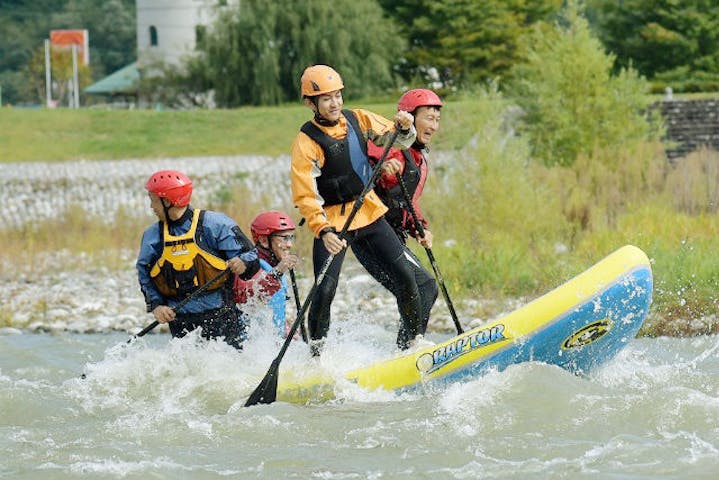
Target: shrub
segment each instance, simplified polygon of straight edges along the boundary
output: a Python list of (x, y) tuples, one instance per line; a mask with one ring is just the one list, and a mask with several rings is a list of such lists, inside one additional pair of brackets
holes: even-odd
[[(543, 173), (529, 162), (529, 150), (525, 139), (516, 136), (511, 128), (511, 106), (502, 98), (495, 87), (491, 86), (487, 90), (476, 93), (476, 117), (472, 119), (475, 135), (465, 148), (453, 154), (443, 171), (433, 168), (422, 203), (431, 221), (431, 226), (435, 234), (438, 261), (445, 264), (448, 282), (475, 295), (499, 292), (508, 295), (517, 295), (535, 291), (546, 283), (550, 283), (556, 271), (543, 267), (554, 263), (545, 260), (554, 255), (554, 242), (566, 234), (568, 225), (562, 217), (558, 197), (551, 192), (552, 184), (535, 180)], [(438, 214), (449, 209), (451, 214)]]
[(573, 0), (565, 10), (563, 21), (552, 27), (540, 24), (528, 37), (528, 56), (513, 69), (508, 94), (525, 112), (521, 130), (529, 136), (533, 154), (543, 160), (546, 165), (572, 165), (579, 154), (590, 154), (594, 149), (620, 146), (632, 140), (644, 138), (651, 132), (650, 124), (642, 114), (646, 106), (647, 82), (632, 69), (625, 69), (615, 76), (610, 75), (615, 57), (605, 52), (600, 42), (591, 33), (587, 21), (578, 10)]
[(715, 214), (719, 208), (719, 152), (707, 149), (701, 149), (677, 161), (672, 167), (667, 179), (667, 190), (673, 200), (674, 206), (679, 212), (695, 215), (706, 213)]

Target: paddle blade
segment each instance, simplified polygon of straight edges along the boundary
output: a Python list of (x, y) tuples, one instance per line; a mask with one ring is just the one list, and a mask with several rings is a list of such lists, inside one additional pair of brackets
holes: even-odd
[(262, 381), (249, 397), (244, 405), (246, 407), (253, 406), (259, 403), (266, 404), (272, 403), (276, 400), (277, 394), (279, 363), (278, 359), (275, 359)]

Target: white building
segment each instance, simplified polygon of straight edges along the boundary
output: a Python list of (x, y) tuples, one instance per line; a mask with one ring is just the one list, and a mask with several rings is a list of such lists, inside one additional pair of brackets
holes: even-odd
[(137, 45), (138, 51), (138, 63), (140, 68), (158, 61), (177, 65), (183, 56), (191, 53), (214, 19), (218, 9), (239, 1), (237, 0), (136, 0)]
[(220, 11), (224, 8), (236, 7), (240, 0), (136, 0), (137, 61), (86, 88), (84, 93), (115, 96), (120, 95), (137, 97), (137, 88), (141, 77), (151, 75), (152, 66), (163, 63), (177, 66), (185, 56), (192, 53), (201, 39)]

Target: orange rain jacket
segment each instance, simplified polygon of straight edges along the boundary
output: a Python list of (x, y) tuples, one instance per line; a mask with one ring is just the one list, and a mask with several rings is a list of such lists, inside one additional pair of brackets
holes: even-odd
[[(326, 206), (317, 189), (316, 178), (320, 176), (325, 159), (322, 147), (303, 132), (299, 132), (294, 141), (291, 150), (291, 184), (294, 203), (317, 239), (324, 228), (333, 227), (339, 232), (342, 228), (355, 202)], [(361, 109), (353, 109), (361, 130), (362, 137), (360, 141), (372, 140), (376, 145), (383, 146), (389, 141), (394, 129), (394, 122), (372, 112)], [(349, 230), (359, 229), (374, 222), (386, 212), (387, 208), (372, 189), (367, 195), (362, 206), (350, 225)], [(337, 124), (329, 127), (312, 122), (327, 134), (336, 139), (344, 139), (347, 134), (347, 121), (342, 114)], [(409, 148), (415, 140), (416, 132), (413, 126), (407, 134), (400, 133), (392, 146), (402, 149)]]

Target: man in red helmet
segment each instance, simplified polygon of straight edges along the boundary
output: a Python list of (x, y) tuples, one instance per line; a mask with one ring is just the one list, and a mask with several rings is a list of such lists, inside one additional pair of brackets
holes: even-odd
[(260, 265), (260, 269), (250, 280), (244, 280), (238, 276), (235, 277), (233, 289), (235, 302), (239, 305), (242, 311), (244, 304), (251, 307), (254, 300), (269, 305), (272, 310), (272, 321), (277, 331), (281, 336), (285, 336), (287, 331), (285, 306), (288, 298), (288, 285), (286, 273), (297, 265), (299, 258), (291, 251), (295, 240), (295, 225), (290, 216), (283, 212), (277, 211), (269, 211), (258, 214), (251, 224), (251, 234), (257, 249)]
[(245, 326), (234, 303), (232, 293), (232, 275), (227, 275), (176, 311), (173, 307), (221, 272), (229, 268), (235, 274), (247, 279), (252, 277), (259, 268), (257, 252), (235, 222), (223, 213), (191, 208), (192, 182), (184, 173), (173, 170), (162, 170), (153, 174), (146, 184), (152, 210), (159, 220), (144, 231), (136, 265), (140, 284), (148, 309), (159, 323), (168, 323), (172, 337), (182, 337), (196, 328), (201, 328), (203, 337), (209, 339), (220, 338), (239, 350), (245, 335)]
[[(413, 114), (415, 127), (417, 132), (416, 140), (409, 149), (391, 149), (385, 160), (386, 166), (377, 182), (376, 192), (389, 209), (385, 217), (405, 243), (408, 236), (414, 237), (423, 246), (432, 248), (432, 234), (417, 202), (422, 193), (428, 172), (427, 155), (432, 136), (438, 131), (443, 103), (437, 94), (427, 89), (413, 89), (402, 95), (398, 103), (398, 110), (404, 110)], [(415, 226), (414, 221), (396, 177), (397, 172), (401, 174), (418, 217), (423, 226), (424, 236), (420, 237)], [(371, 164), (376, 164), (384, 150), (371, 142), (367, 145)]]
[(318, 355), (330, 327), (330, 311), (348, 242), (357, 259), (374, 278), (381, 282), (383, 276), (389, 275), (391, 283), (398, 286), (392, 292), (396, 298), (401, 320), (397, 341), (399, 349), (407, 349), (415, 338), (421, 334), (421, 303), (412, 265), (404, 253), (405, 248), (384, 218), (387, 209), (374, 192), (369, 192), (348, 229), (346, 238), (338, 236), (352, 210), (355, 201), (370, 178), (372, 169), (367, 158), (367, 141), (371, 140), (378, 145), (386, 145), (393, 136), (395, 128), (401, 129), (393, 145), (402, 148), (410, 147), (415, 138), (412, 115), (403, 111), (398, 112), (394, 122), (369, 111), (361, 109), (345, 110), (343, 106), (342, 92), (344, 85), (340, 76), (334, 69), (325, 65), (314, 65), (305, 69), (301, 79), (301, 91), (305, 105), (313, 111), (313, 119), (305, 123), (296, 137), (291, 150), (291, 183), (294, 202), (315, 237), (313, 248), (313, 264), (316, 278), (330, 255), (334, 257), (312, 300), (308, 313), (309, 330), (313, 354)]
[[(429, 226), (418, 205), (418, 200), (422, 193), (428, 172), (427, 153), (432, 136), (438, 131), (443, 103), (439, 96), (430, 89), (412, 89), (403, 94), (398, 102), (398, 111), (407, 111), (413, 115), (415, 128), (417, 132), (416, 140), (409, 149), (391, 149), (386, 158), (382, 176), (377, 180), (376, 192), (388, 208), (385, 217), (404, 244), (408, 236), (412, 236), (424, 247), (431, 248), (433, 238)], [(422, 301), (423, 335), (426, 329), (431, 309), (438, 295), (437, 283), (432, 276), (417, 260), (415, 264), (415, 273)], [(401, 175), (418, 219), (422, 224), (424, 236), (420, 236), (397, 178), (397, 172)], [(368, 145), (368, 153), (370, 161), (373, 165), (382, 157), (383, 149), (370, 141)], [(385, 284), (388, 289), (393, 290), (396, 286)]]

